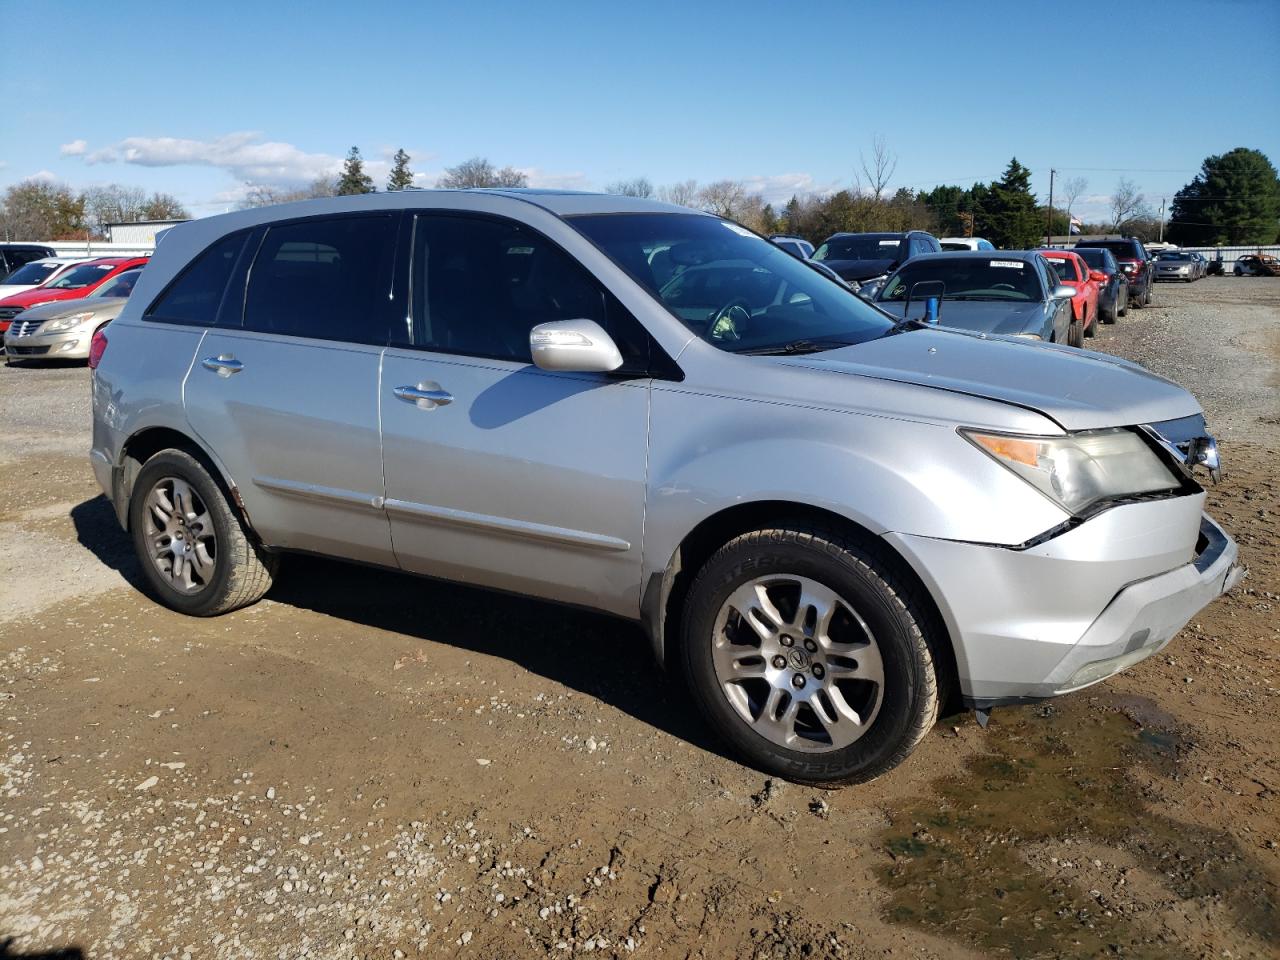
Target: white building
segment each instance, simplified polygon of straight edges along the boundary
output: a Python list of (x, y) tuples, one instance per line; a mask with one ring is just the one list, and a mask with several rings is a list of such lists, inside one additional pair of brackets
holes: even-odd
[(186, 221), (182, 219), (172, 219), (168, 220), (144, 220), (121, 223), (105, 223), (108, 242), (115, 244), (126, 244), (139, 247), (154, 248), (157, 236), (173, 225)]

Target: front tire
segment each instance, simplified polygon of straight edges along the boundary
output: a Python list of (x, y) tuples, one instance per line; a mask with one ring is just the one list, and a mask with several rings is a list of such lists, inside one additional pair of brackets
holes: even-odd
[(924, 632), (928, 621), (919, 587), (895, 572), (894, 565), (838, 531), (803, 524), (746, 533), (727, 543), (706, 562), (690, 588), (682, 634), (682, 659), (693, 698), (712, 727), (745, 761), (764, 772), (802, 783), (830, 786), (870, 781), (904, 761), (935, 722), (940, 700), (933, 658)]
[(1066, 341), (1068, 346), (1078, 348), (1083, 348), (1084, 342), (1083, 330), (1079, 321), (1073, 319), (1069, 326)]
[(215, 616), (251, 604), (261, 598), (271, 586), (278, 559), (254, 544), (214, 478), (199, 461), (184, 451), (171, 449), (160, 452), (145, 463), (134, 482), (128, 510), (130, 532), (150, 594), (167, 607), (192, 616)]

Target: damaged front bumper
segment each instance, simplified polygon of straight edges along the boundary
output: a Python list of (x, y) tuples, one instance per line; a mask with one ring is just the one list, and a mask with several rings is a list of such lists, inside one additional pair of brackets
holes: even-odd
[(1029, 549), (1021, 550), (895, 534), (886, 535), (924, 580), (937, 601), (953, 640), (962, 694), (967, 705), (977, 709), (1056, 696), (1097, 683), (1163, 649), (1199, 610), (1239, 582), (1245, 572), (1237, 564), (1237, 544), (1202, 510), (1203, 494), (1113, 508), (1068, 532)]

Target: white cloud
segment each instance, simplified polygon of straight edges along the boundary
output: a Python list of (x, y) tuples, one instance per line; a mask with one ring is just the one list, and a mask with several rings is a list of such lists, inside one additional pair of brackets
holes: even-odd
[(82, 156), (87, 152), (88, 146), (87, 141), (83, 139), (77, 139), (60, 146), (60, 153), (65, 156)]
[[(188, 166), (206, 166), (224, 170), (241, 182), (287, 186), (303, 185), (321, 176), (332, 176), (340, 170), (343, 158), (325, 153), (308, 153), (289, 143), (264, 141), (261, 134), (253, 132), (238, 132), (207, 140), (161, 137), (131, 137), (87, 154), (84, 158), (89, 165), (120, 162), (149, 167)], [(368, 161), (365, 168), (375, 177), (387, 165), (381, 161)], [(82, 145), (87, 148), (83, 141), (76, 141), (67, 147)]]
[(775, 175), (746, 177), (741, 180), (748, 193), (759, 194), (765, 202), (773, 204), (785, 204), (793, 195), (820, 194), (830, 193), (838, 187), (835, 183), (819, 184), (810, 173), (785, 173)]
[(43, 169), (23, 179), (27, 181), (32, 181), (50, 183), (55, 183), (59, 181), (59, 177), (48, 169)]

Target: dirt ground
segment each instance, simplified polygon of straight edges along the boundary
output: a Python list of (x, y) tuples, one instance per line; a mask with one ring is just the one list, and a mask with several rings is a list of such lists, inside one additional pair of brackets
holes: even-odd
[(638, 630), (608, 618), (322, 560), (296, 559), (264, 603), (216, 620), (183, 619), (140, 596), (130, 549), (89, 475), (87, 375), (83, 367), (0, 369), (0, 808), (0, 957), (323, 958), (601, 956), (698, 957), (1275, 957), (1280, 954), (1280, 591), (1278, 483), (1273, 458), (1280, 450), (1280, 280), (1224, 277), (1157, 289), (1157, 304), (1104, 328), (1090, 346), (1135, 358), (1196, 391), (1221, 439), (1227, 477), (1209, 492), (1212, 511), (1238, 540), (1251, 574), (1236, 593), (1212, 604), (1160, 655), (1107, 683), (1045, 705), (996, 711), (985, 732), (967, 716), (946, 717), (904, 766), (869, 786), (827, 792), (771, 781), (727, 758), (654, 665)]

